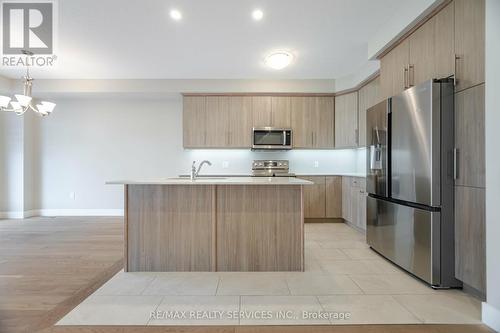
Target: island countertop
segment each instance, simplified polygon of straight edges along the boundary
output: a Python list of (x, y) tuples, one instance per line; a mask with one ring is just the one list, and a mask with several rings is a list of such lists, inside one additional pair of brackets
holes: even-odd
[(113, 185), (192, 185), (312, 185), (313, 182), (294, 177), (200, 177), (193, 180), (189, 178), (179, 177), (171, 177), (173, 178), (151, 179), (121, 180), (105, 182), (106, 184)]

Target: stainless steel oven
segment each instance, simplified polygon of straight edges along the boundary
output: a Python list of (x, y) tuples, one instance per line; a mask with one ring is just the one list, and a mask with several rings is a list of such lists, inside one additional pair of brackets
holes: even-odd
[(287, 128), (260, 127), (256, 128), (253, 128), (252, 137), (252, 149), (257, 150), (287, 150), (292, 148), (292, 130)]

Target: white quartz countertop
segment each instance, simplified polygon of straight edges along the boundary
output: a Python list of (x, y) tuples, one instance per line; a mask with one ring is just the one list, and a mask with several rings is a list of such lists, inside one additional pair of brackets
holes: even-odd
[(189, 178), (181, 177), (175, 177), (159, 179), (148, 179), (126, 180), (109, 181), (105, 184), (116, 185), (116, 184), (139, 185), (312, 185), (312, 182), (302, 179), (294, 177), (217, 177), (202, 177), (198, 178), (193, 181)]

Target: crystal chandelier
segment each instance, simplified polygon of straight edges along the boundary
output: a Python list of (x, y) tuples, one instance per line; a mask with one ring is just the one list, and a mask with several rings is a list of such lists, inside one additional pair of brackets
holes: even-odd
[(40, 100), (32, 97), (32, 87), (33, 79), (30, 75), (28, 57), (32, 57), (34, 53), (24, 50), (21, 52), (26, 55), (26, 73), (23, 78), (24, 82), (24, 89), (23, 94), (14, 94), (16, 101), (14, 101), (9, 97), (0, 95), (0, 111), (14, 112), (18, 115), (22, 115), (30, 109), (41, 116), (47, 116), (53, 111), (56, 105), (55, 103)]

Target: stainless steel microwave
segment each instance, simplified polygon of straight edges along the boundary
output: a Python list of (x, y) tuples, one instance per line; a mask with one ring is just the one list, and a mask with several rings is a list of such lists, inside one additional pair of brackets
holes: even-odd
[(252, 149), (257, 150), (285, 150), (292, 149), (292, 130), (287, 128), (260, 127), (256, 128), (253, 128), (252, 137)]

